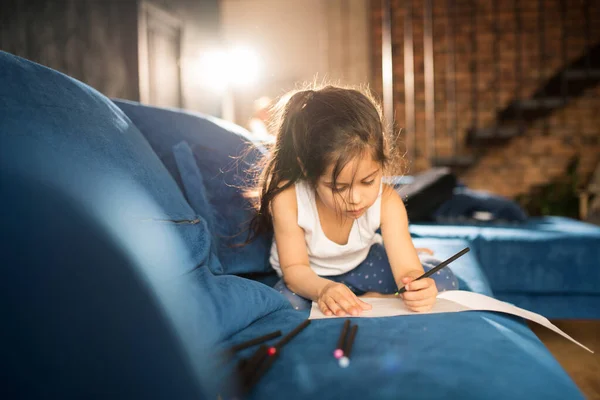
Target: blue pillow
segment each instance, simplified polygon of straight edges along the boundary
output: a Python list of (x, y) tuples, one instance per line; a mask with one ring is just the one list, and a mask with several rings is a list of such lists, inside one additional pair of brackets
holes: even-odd
[[(222, 319), (221, 324), (224, 328), (223, 336), (227, 336), (236, 332), (240, 326), (247, 326), (257, 318), (277, 309), (290, 306), (288, 302), (281, 303), (282, 298), (277, 291), (269, 289), (257, 282), (234, 276), (223, 275), (215, 277), (211, 284), (213, 298), (217, 299), (218, 310), (217, 315)], [(183, 141), (173, 147), (173, 152), (178, 171), (189, 202), (207, 222), (209, 229), (214, 230), (216, 223), (212, 208), (208, 202), (202, 176), (195, 161), (192, 151), (187, 142)], [(259, 314), (245, 312), (247, 308), (255, 309)], [(232, 319), (240, 325), (231, 324)]]
[[(51, 285), (54, 293), (60, 293), (60, 285), (92, 285), (100, 275), (105, 279), (112, 275), (117, 282), (123, 277), (113, 273), (116, 265), (131, 269), (122, 273), (139, 278), (133, 286), (145, 290), (157, 313), (181, 341), (182, 350), (198, 380), (207, 362), (204, 350), (264, 315), (287, 306), (286, 300), (271, 288), (236, 277), (215, 277), (206, 266), (218, 267), (216, 258), (211, 256), (211, 235), (206, 221), (191, 208), (176, 184), (140, 132), (111, 101), (90, 87), (60, 73), (4, 52), (0, 53), (0, 178), (12, 176), (35, 187), (48, 188), (69, 208), (78, 209), (73, 215), (85, 215), (83, 222), (51, 218), (52, 200), (36, 191), (20, 195), (25, 206), (15, 209), (18, 199), (0, 204), (4, 212), (25, 222), (21, 227), (11, 219), (10, 229), (22, 229), (7, 245), (33, 252), (42, 251), (39, 258), (27, 257), (21, 249), (14, 260), (0, 263), (5, 284), (20, 271), (27, 272), (18, 282), (20, 296), (27, 299), (30, 309), (44, 310), (46, 299), (36, 296), (41, 284)], [(120, 308), (114, 305), (114, 297), (123, 302), (132, 301), (134, 294), (97, 290), (83, 290), (86, 286), (68, 288), (77, 292), (77, 301), (63, 303), (66, 314), (79, 315), (86, 311), (80, 304), (91, 304), (104, 312), (118, 313)], [(36, 335), (34, 320), (19, 333), (40, 354), (59, 358), (47, 361), (67, 374), (71, 359), (60, 361), (61, 353), (45, 351), (49, 344)], [(64, 335), (62, 342), (81, 347), (88, 338), (71, 331), (67, 320), (56, 329), (56, 335)], [(95, 269), (103, 267), (103, 263), (89, 255), (102, 254), (107, 244), (97, 238), (107, 238), (110, 250), (127, 261), (113, 265), (107, 255), (104, 275)], [(64, 277), (67, 267), (77, 275), (65, 281), (45, 281), (44, 277)], [(97, 325), (98, 333), (115, 334), (111, 325)], [(40, 241), (52, 234), (52, 243), (61, 244), (56, 249)], [(113, 355), (116, 369), (120, 357), (108, 346), (105, 351)], [(92, 359), (93, 354), (78, 354), (67, 352), (69, 356)], [(142, 330), (138, 340), (146, 340)], [(47, 210), (36, 219), (39, 210)], [(31, 375), (27, 381), (36, 381)], [(41, 318), (43, 312), (34, 315)]]
[[(216, 222), (212, 207), (208, 201), (203, 179), (200, 171), (195, 161), (192, 151), (187, 142), (183, 141), (173, 147), (173, 154), (181, 182), (185, 193), (189, 203), (206, 222), (210, 232), (214, 232), (216, 228)], [(211, 257), (218, 257), (218, 253), (216, 243), (214, 237), (211, 241)], [(218, 273), (223, 273), (222, 267), (217, 271), (212, 271)]]
[(517, 203), (509, 199), (483, 191), (473, 190), (463, 187), (458, 187), (454, 189), (452, 197), (441, 205), (434, 213), (434, 219), (439, 222), (468, 221), (473, 221), (477, 220), (477, 213), (481, 213), (492, 222), (523, 222), (527, 220), (527, 214)]
[[(241, 247), (234, 245), (243, 243), (246, 238), (245, 231), (254, 212), (248, 200), (243, 197), (241, 189), (247, 187), (252, 177), (247, 170), (256, 164), (262, 154), (260, 149), (246, 136), (247, 132), (238, 126), (210, 117), (195, 113), (157, 108), (120, 100), (113, 101), (127, 114), (145, 136), (153, 148), (182, 189), (185, 187), (177, 163), (174, 158), (173, 147), (184, 140), (191, 149), (202, 177), (207, 199), (211, 206), (215, 224), (213, 237), (217, 244), (217, 253), (225, 273), (233, 274), (271, 272), (271, 268), (268, 259), (273, 235), (265, 235), (248, 245)], [(192, 204), (197, 214), (204, 214), (203, 210)], [(188, 200), (194, 195), (187, 187)]]

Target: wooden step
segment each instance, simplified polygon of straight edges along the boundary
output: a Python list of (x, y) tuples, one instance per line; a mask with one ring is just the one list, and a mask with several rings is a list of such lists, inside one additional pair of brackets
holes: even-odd
[(436, 167), (440, 167), (444, 166), (452, 168), (464, 168), (472, 166), (475, 163), (476, 159), (474, 156), (468, 155), (457, 155), (459, 156), (440, 157), (436, 157), (431, 161), (432, 165)]
[(585, 69), (569, 70), (564, 73), (565, 77), (570, 80), (591, 79), (600, 79), (600, 69), (595, 68), (589, 70)]
[(514, 101), (496, 114), (495, 126), (483, 128), (471, 129), (467, 132), (466, 143), (470, 146), (491, 146), (504, 143), (509, 139), (522, 134), (524, 129), (521, 125), (525, 122), (529, 123), (552, 114), (555, 110), (566, 106), (570, 101), (583, 95), (589, 89), (600, 83), (600, 42), (587, 48), (584, 54), (558, 71), (541, 85), (532, 95), (529, 99), (523, 99)]
[(563, 107), (567, 104), (570, 99), (561, 97), (537, 97), (516, 101), (497, 114), (497, 123), (500, 125), (504, 125), (520, 119), (524, 121), (531, 121), (540, 118), (542, 118), (553, 112), (555, 109)]
[(473, 129), (468, 131), (467, 141), (468, 145), (474, 146), (479, 145), (488, 145), (505, 142), (511, 138), (518, 136), (523, 132), (524, 128), (518, 126), (510, 125), (508, 126), (501, 126)]
[(483, 139), (488, 138), (509, 138), (517, 136), (521, 133), (521, 128), (518, 126), (503, 126), (499, 127), (480, 128), (476, 130), (472, 130), (475, 136)]
[(564, 106), (571, 100), (583, 95), (587, 90), (600, 83), (600, 42), (588, 47), (581, 56), (558, 71), (542, 84), (528, 100), (515, 101), (497, 113), (497, 125), (504, 125), (519, 119), (530, 122), (537, 119), (546, 117), (556, 109)]
[(561, 97), (547, 97), (543, 98), (537, 98), (522, 100), (513, 103), (513, 107), (522, 109), (523, 110), (533, 110), (542, 108), (551, 109), (561, 107), (566, 104), (566, 100)]

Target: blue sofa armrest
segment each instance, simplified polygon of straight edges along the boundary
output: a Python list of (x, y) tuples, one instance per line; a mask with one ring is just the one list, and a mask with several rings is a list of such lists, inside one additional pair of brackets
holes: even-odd
[(493, 293), (487, 278), (482, 269), (477, 259), (475, 245), (468, 241), (457, 239), (414, 238), (413, 242), (416, 247), (428, 248), (434, 251), (434, 257), (443, 260), (450, 257), (466, 247), (470, 247), (472, 251), (464, 255), (452, 263), (448, 266), (457, 278), (459, 282), (459, 289), (471, 291), (494, 297)]

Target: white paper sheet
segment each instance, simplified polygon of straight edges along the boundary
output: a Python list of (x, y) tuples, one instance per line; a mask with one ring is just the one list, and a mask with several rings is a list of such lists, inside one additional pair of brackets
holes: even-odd
[[(532, 312), (481, 294), (465, 291), (455, 290), (453, 291), (446, 291), (439, 294), (435, 305), (430, 311), (423, 313), (416, 313), (408, 310), (401, 299), (389, 298), (364, 298), (366, 302), (372, 305), (372, 310), (364, 311), (356, 318), (386, 317), (395, 316), (455, 312), (471, 311), (475, 310), (500, 312), (519, 316), (535, 322), (559, 334), (592, 353), (594, 352), (575, 340), (550, 322), (547, 318)], [(310, 314), (309, 319), (342, 318), (347, 318), (349, 317), (326, 316), (321, 312), (317, 304), (313, 302)]]

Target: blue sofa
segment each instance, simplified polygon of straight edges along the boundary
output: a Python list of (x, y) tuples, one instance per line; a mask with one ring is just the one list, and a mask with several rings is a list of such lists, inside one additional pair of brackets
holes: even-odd
[[(455, 183), (449, 170), (445, 168), (436, 168), (414, 176), (390, 177), (389, 181), (406, 200), (409, 215), (414, 214), (410, 228), (413, 238), (462, 239), (470, 242), (497, 298), (555, 319), (600, 319), (600, 227), (568, 218), (552, 216), (540, 217), (531, 217), (514, 201), (485, 191), (473, 190), (461, 183)], [(440, 199), (447, 199), (437, 206), (440, 201), (423, 202), (424, 196), (437, 197), (438, 192)], [(411, 214), (411, 204), (415, 207)]]
[(600, 227), (563, 217), (539, 217), (513, 223), (419, 223), (410, 225), (411, 234), (416, 238), (457, 239), (467, 240), (473, 244), (475, 253), (496, 297), (502, 300), (555, 319), (600, 319)]
[[(294, 311), (278, 292), (260, 282), (237, 276), (268, 273), (267, 252), (271, 237), (263, 237), (248, 247), (230, 247), (245, 238), (235, 235), (250, 212), (238, 189), (249, 177), (241, 168), (254, 162), (259, 150), (239, 151), (249, 146), (243, 130), (206, 116), (110, 100), (87, 86), (60, 73), (0, 51), (0, 175), (3, 228), (0, 290), (3, 398), (152, 398), (203, 399), (228, 398), (236, 394), (235, 362), (255, 349), (244, 350), (231, 359), (218, 356), (223, 348), (278, 329), (286, 333), (307, 318), (307, 312)], [(316, 320), (281, 350), (280, 358), (247, 397), (251, 398), (324, 399), (460, 398), (464, 399), (583, 398), (581, 393), (562, 368), (522, 320), (485, 311), (354, 320), (360, 327), (349, 368), (340, 369), (331, 355), (342, 323), (340, 319)], [(476, 257), (471, 253), (453, 266), (462, 288), (492, 295), (492, 289)], [(423, 239), (417, 245), (432, 247), (442, 256), (465, 246), (463, 239)]]

